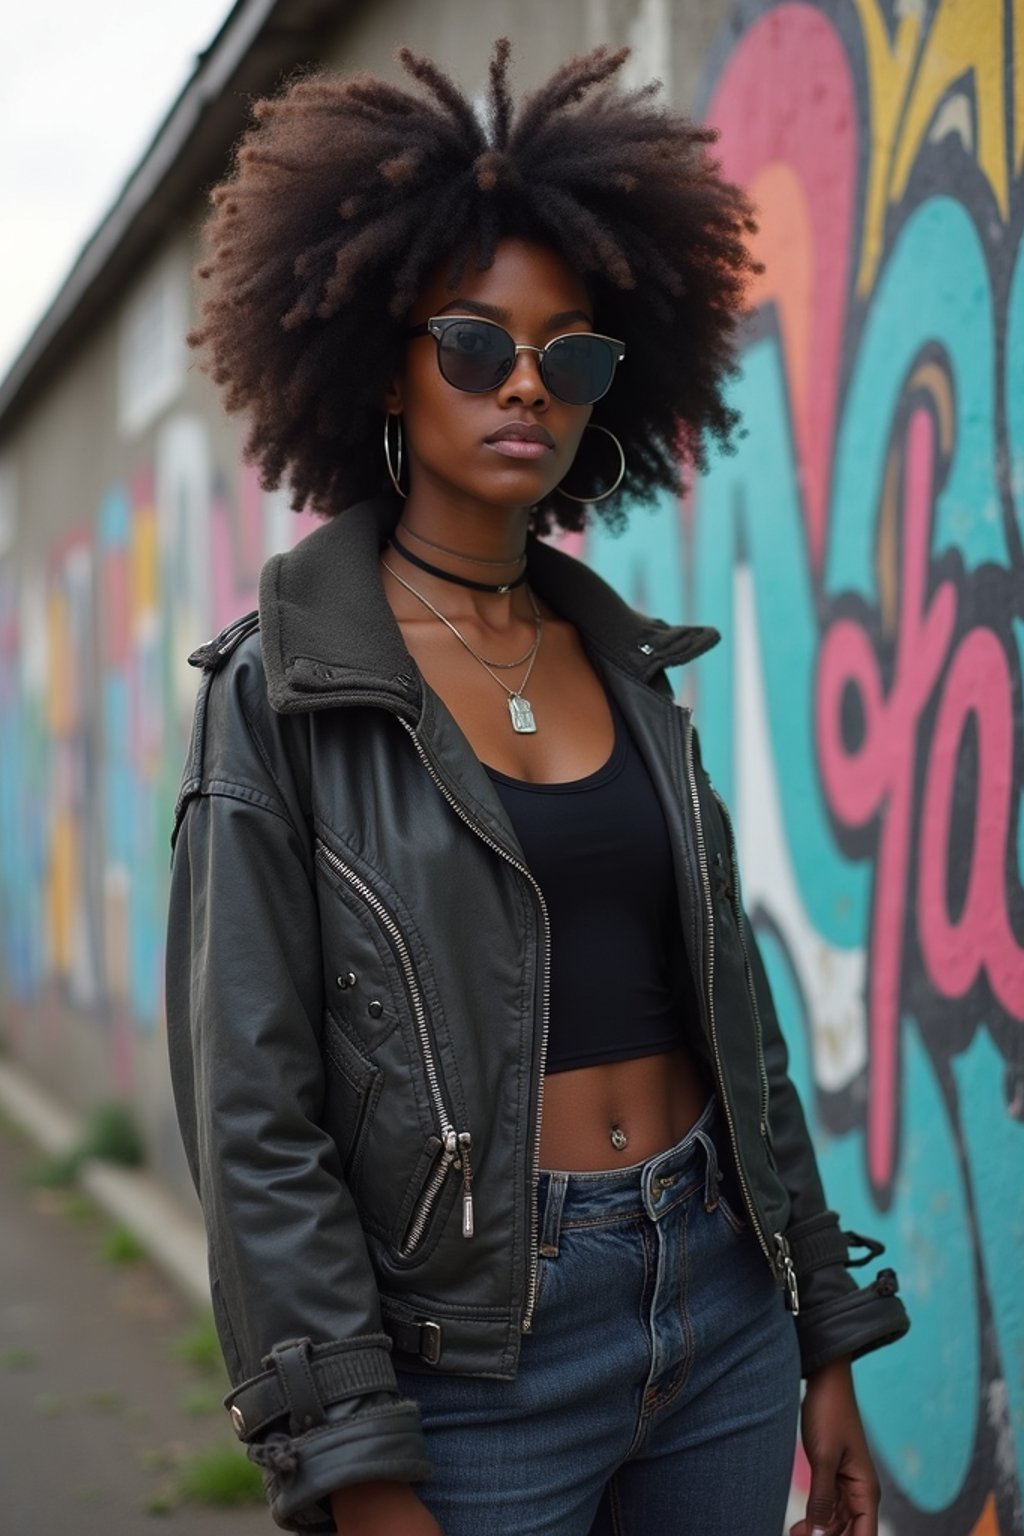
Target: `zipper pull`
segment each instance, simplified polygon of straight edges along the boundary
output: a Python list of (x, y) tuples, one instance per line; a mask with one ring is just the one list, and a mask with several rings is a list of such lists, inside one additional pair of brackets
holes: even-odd
[(776, 1232), (775, 1240), (778, 1251), (778, 1265), (781, 1277), (784, 1281), (788, 1295), (790, 1309), (794, 1317), (798, 1315), (800, 1310), (798, 1281), (789, 1243), (784, 1234)]
[(470, 1158), (471, 1136), (469, 1132), (458, 1133), (459, 1156), (455, 1166), (461, 1167), (463, 1183), (462, 1196), (462, 1236), (468, 1239), (474, 1235), (474, 1217), (472, 1187), (472, 1170)]

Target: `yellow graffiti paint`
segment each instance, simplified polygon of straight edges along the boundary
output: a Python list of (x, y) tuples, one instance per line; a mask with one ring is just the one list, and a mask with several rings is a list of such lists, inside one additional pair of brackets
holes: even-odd
[(46, 710), (48, 730), (56, 737), (66, 736), (71, 729), (72, 715), (70, 696), (71, 671), (63, 664), (68, 652), (68, 635), (69, 629), (66, 599), (59, 590), (51, 590), (47, 598), (46, 620), (48, 664), (46, 674)]
[(154, 508), (147, 506), (136, 509), (132, 522), (130, 582), (130, 597), (132, 617), (135, 624), (141, 618), (155, 613), (158, 606), (158, 554), (156, 516)]
[(73, 815), (58, 811), (52, 818), (48, 891), (49, 921), (47, 925), (51, 967), (58, 976), (67, 977), (71, 972), (74, 929), (78, 883), (77, 831)]
[(1009, 176), (1005, 137), (1006, 113), (1005, 0), (989, 0), (980, 8), (976, 0), (942, 0), (924, 43), (903, 117), (899, 142), (895, 146), (888, 192), (889, 202), (898, 201), (904, 194), (912, 168), (943, 98), (964, 76), (973, 76), (974, 97), (973, 128), (975, 142), (966, 146), (972, 152), (990, 184), (1004, 221), (1009, 212)]
[(1012, 13), (1013, 58), (1012, 63), (1013, 99), (1013, 171), (1015, 179), (1024, 167), (1024, 0), (1013, 0)]
[[(861, 25), (867, 59), (870, 139), (864, 228), (856, 291), (863, 297), (871, 291), (881, 254), (887, 209), (904, 195), (913, 169), (929, 134), (957, 133), (989, 182), (1003, 220), (1009, 216), (1011, 183), (1024, 149), (1024, 0), (941, 0), (926, 31), (922, 27), (923, 8), (906, 3), (892, 38), (877, 0), (854, 0)], [(1007, 27), (1012, 9), (1014, 55), (1012, 71), (1006, 52)], [(955, 89), (961, 80), (970, 82), (970, 96)], [(1013, 78), (1012, 101), (1008, 99), (1008, 81)]]
[(871, 290), (880, 257), (888, 197), (891, 155), (907, 87), (920, 46), (921, 21), (916, 9), (906, 8), (891, 39), (877, 0), (855, 0), (865, 48), (868, 79), (868, 119), (871, 135), (868, 160), (863, 241), (857, 283), (857, 292), (863, 296)]

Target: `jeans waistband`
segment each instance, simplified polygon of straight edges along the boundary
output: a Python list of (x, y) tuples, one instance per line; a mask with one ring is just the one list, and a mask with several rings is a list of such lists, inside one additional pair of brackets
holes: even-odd
[(644, 1213), (656, 1222), (685, 1195), (702, 1186), (705, 1205), (712, 1210), (717, 1203), (724, 1146), (724, 1130), (716, 1098), (712, 1097), (697, 1121), (674, 1146), (642, 1162), (619, 1168), (589, 1172), (541, 1171), (539, 1179), (540, 1254), (552, 1257), (557, 1253), (558, 1235), (568, 1225), (595, 1225)]

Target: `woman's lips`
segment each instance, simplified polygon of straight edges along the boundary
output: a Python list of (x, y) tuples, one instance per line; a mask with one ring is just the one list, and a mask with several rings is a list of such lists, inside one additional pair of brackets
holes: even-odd
[(535, 460), (554, 450), (555, 442), (546, 429), (538, 425), (524, 422), (510, 422), (484, 440), (485, 445), (506, 456), (521, 459)]
[(552, 448), (548, 444), (536, 440), (507, 437), (486, 441), (484, 445), (503, 455), (519, 459), (535, 460), (552, 452)]

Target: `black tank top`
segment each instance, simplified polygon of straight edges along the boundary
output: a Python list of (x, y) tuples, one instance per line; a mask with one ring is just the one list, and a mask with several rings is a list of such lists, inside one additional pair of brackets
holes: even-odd
[(645, 766), (618, 707), (610, 699), (615, 731), (614, 751), (604, 766), (585, 778), (564, 783), (533, 784), (487, 769), (547, 902), (552, 936), (550, 1024), (546, 1070), (550, 1073), (672, 1050), (681, 1044), (695, 1001), (683, 945), (676, 888), (665, 820)]

